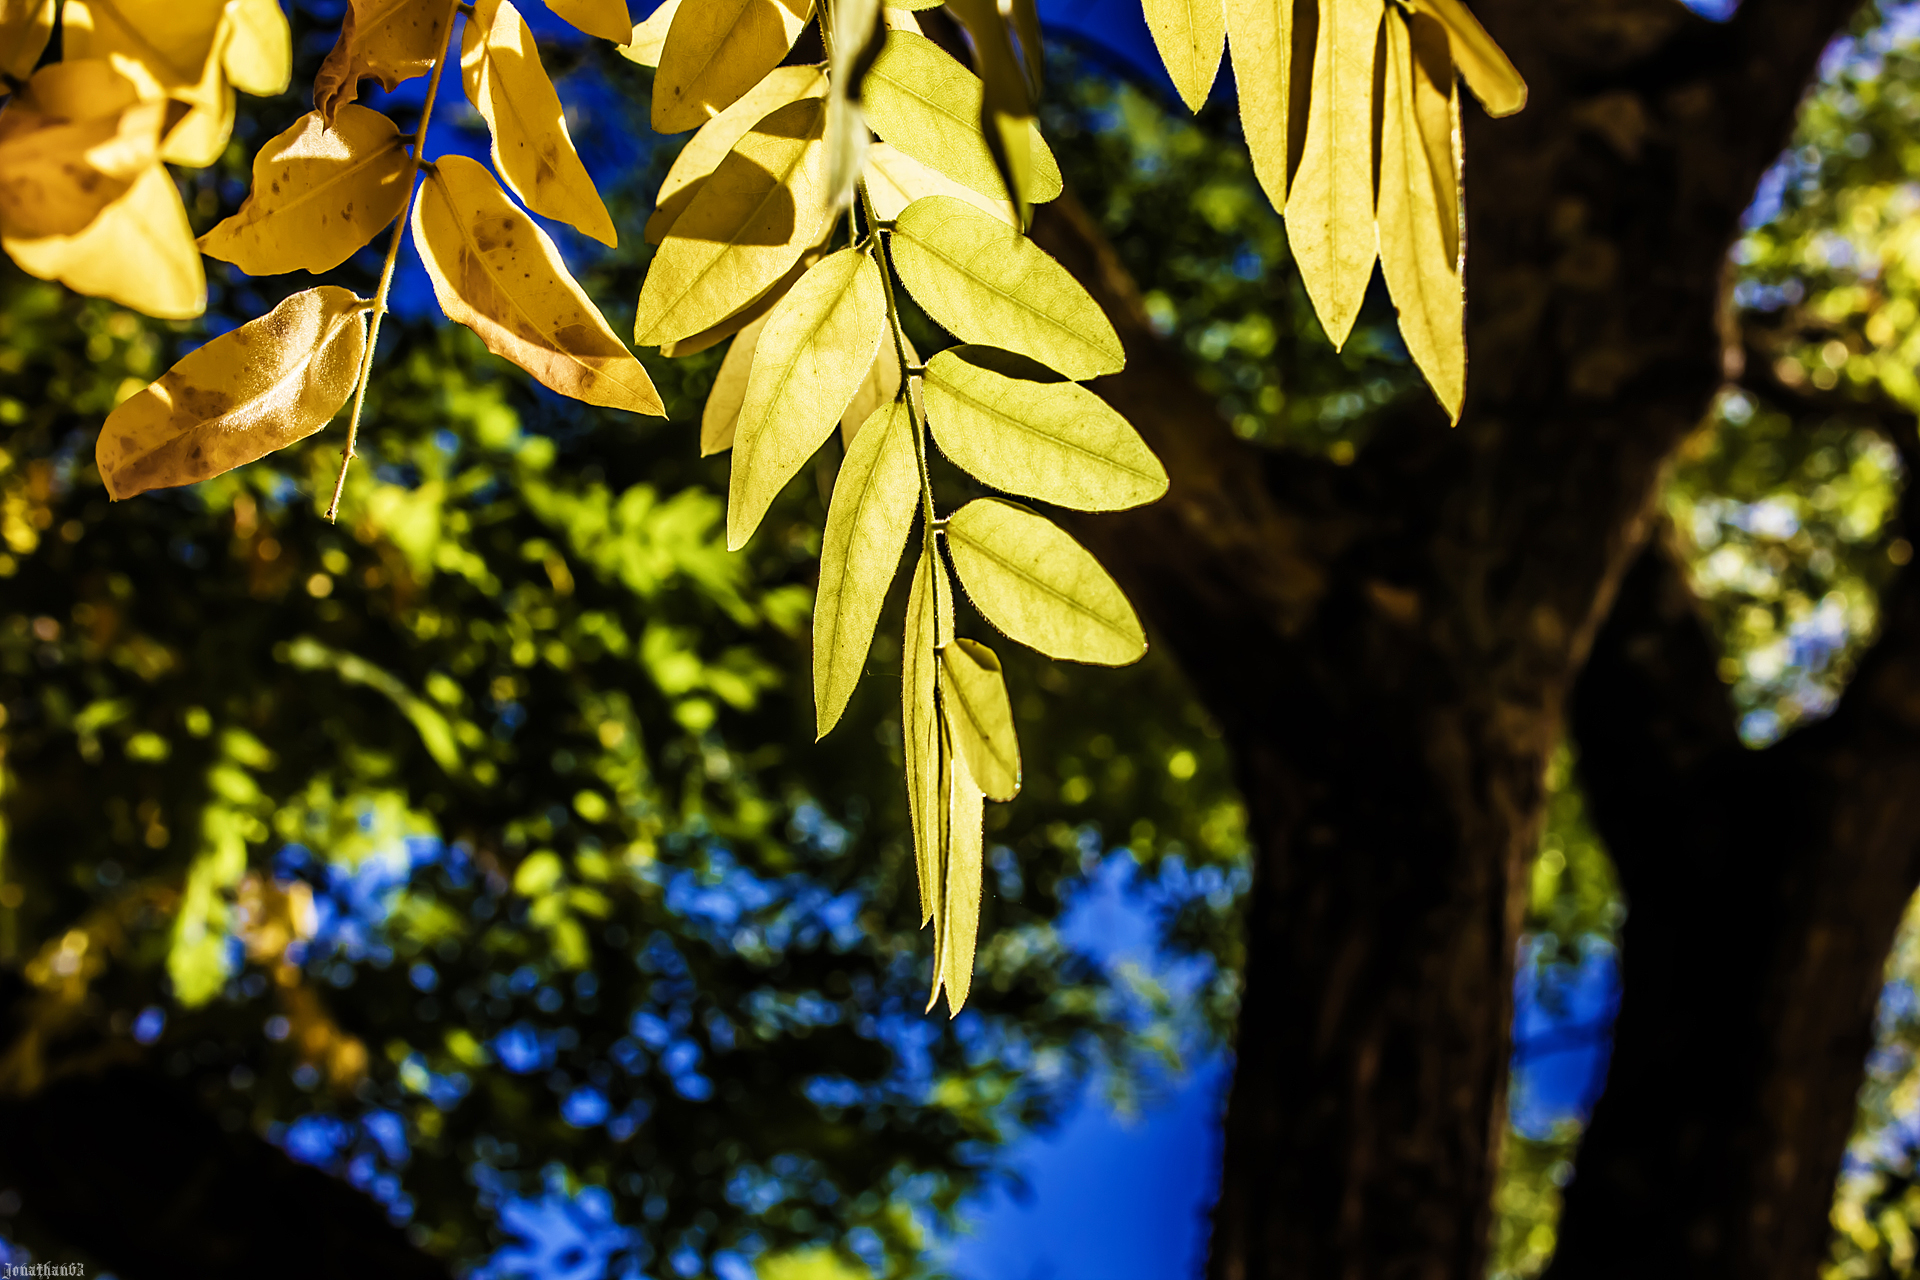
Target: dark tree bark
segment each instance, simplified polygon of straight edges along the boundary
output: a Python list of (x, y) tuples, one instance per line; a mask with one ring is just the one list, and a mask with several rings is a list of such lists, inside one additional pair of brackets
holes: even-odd
[[(1532, 105), (1512, 120), (1468, 119), (1471, 395), (1462, 426), (1450, 432), (1436, 411), (1389, 423), (1348, 469), (1258, 451), (1235, 440), (1154, 339), (1125, 274), (1086, 217), (1067, 205), (1039, 217), (1034, 234), (1097, 292), (1129, 347), (1129, 367), (1099, 388), (1140, 426), (1174, 477), (1168, 500), (1127, 517), (1084, 521), (1078, 531), (1117, 571), (1220, 719), (1236, 752), (1258, 848), (1246, 982), (1211, 1263), (1216, 1279), (1478, 1277), (1484, 1272), (1492, 1178), (1502, 1131), (1513, 967), (1527, 861), (1538, 845), (1546, 757), (1560, 737), (1572, 683), (1648, 530), (1664, 459), (1703, 415), (1726, 373), (1718, 321), (1724, 258), (1758, 179), (1789, 138), (1794, 110), (1826, 42), (1855, 9), (1854, 0), (1748, 0), (1734, 23), (1713, 25), (1668, 0), (1484, 0), (1475, 7), (1532, 83)], [(1724, 1185), (1717, 1223), (1769, 1221), (1772, 1237), (1743, 1254), (1752, 1275), (1811, 1275), (1762, 1250), (1822, 1240), (1836, 1142), (1844, 1140), (1879, 961), (1905, 893), (1883, 876), (1881, 913), (1837, 950), (1831, 924), (1873, 891), (1816, 859), (1798, 875), (1733, 890), (1793, 907), (1809, 968), (1781, 960), (1769, 1075), (1740, 1114), (1785, 1107), (1766, 1137), (1722, 1125), (1694, 1167), (1689, 1195)], [(1621, 1208), (1589, 1207), (1575, 1192), (1565, 1266), (1613, 1232), (1645, 1236), (1646, 1256), (1679, 1257)], [(1837, 785), (1874, 731), (1844, 713), (1825, 732), (1825, 777)], [(1858, 827), (1810, 819), (1773, 835), (1801, 860)], [(1628, 983), (1680, 982), (1659, 956), (1628, 938)], [(1885, 843), (1920, 830), (1920, 815), (1887, 809)], [(1759, 1152), (1784, 1171), (1762, 1179), (1737, 1172)], [(1713, 759), (1737, 757), (1724, 721)], [(1671, 1100), (1680, 1113), (1721, 1104), (1690, 1096)], [(1674, 1111), (1648, 1123), (1670, 1134)]]

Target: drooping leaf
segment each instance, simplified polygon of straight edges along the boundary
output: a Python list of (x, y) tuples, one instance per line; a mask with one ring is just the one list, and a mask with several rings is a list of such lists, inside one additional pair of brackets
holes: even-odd
[[(531, 211), (568, 224), (611, 247), (618, 243), (613, 223), (570, 138), (559, 98), (542, 64), (530, 29), (510, 0), (477, 0), (462, 38), (462, 70), (467, 96), (489, 125), (495, 169)], [(615, 0), (623, 16), (625, 3)]]
[(943, 753), (945, 805), (942, 822), (944, 877), (941, 905), (943, 921), (937, 932), (935, 979), (928, 1006), (929, 1011), (944, 989), (951, 1018), (963, 1008), (970, 993), (979, 924), (983, 857), (982, 791), (971, 776), (963, 753), (949, 746)]
[(865, 177), (868, 194), (878, 218), (888, 221), (896, 220), (904, 209), (914, 201), (932, 195), (945, 195), (960, 199), (990, 214), (1011, 227), (1019, 226), (1019, 219), (1010, 202), (1004, 198), (984, 195), (911, 157), (886, 142), (874, 142), (869, 149)]
[(28, 274), (59, 281), (77, 292), (102, 297), (159, 318), (182, 319), (200, 315), (207, 304), (204, 272), (177, 188), (162, 164), (149, 165), (126, 191), (109, 204), (82, 230), (72, 235), (21, 238), (0, 235), (0, 245)]
[(1042, 32), (1035, 0), (1010, 0), (1010, 21), (1019, 43), (1030, 96), (1037, 101), (1043, 89), (1044, 50)]
[(1036, 120), (1026, 69), (1015, 50), (1012, 34), (999, 0), (948, 0), (948, 8), (959, 18), (971, 38), (983, 88), (980, 127), (994, 161), (1002, 190), (1022, 215), (1023, 223), (1033, 201), (1036, 182), (1031, 140)]
[(904, 400), (877, 407), (848, 450), (836, 479), (821, 546), (818, 588), (813, 617), (814, 693), (818, 736), (823, 737), (837, 724), (860, 679), (889, 587), (895, 577), (921, 495), (914, 444), (912, 416)]
[[(904, 153), (991, 200), (1004, 200), (1007, 194), (980, 123), (986, 90), (980, 79), (926, 37), (898, 30), (891, 32), (863, 84), (862, 103), (868, 122), (880, 137)], [(1063, 188), (1057, 163), (1036, 128), (1029, 124), (1027, 148), (1033, 172), (1027, 199), (1038, 204), (1055, 198)]]
[[(894, 337), (884, 338), (870, 368), (840, 419), (843, 445), (850, 447), (862, 427), (882, 405), (891, 403), (899, 397), (902, 380), (900, 350), (896, 349)], [(914, 364), (920, 363), (911, 343), (902, 335), (898, 335), (908, 362)]]
[(917, 562), (908, 601), (902, 644), (902, 716), (905, 770), (921, 895), (922, 923), (935, 923), (935, 953), (939, 952), (945, 886), (943, 872), (945, 814), (942, 807), (941, 733), (935, 698), (938, 647), (953, 637), (953, 602), (946, 568), (929, 536)]
[(1313, 86), (1302, 158), (1285, 208), (1289, 243), (1302, 280), (1328, 338), (1336, 349), (1343, 347), (1357, 317), (1377, 257), (1373, 210), (1373, 93), (1376, 46), (1383, 14), (1383, 0), (1324, 0), (1311, 78)]
[(425, 74), (444, 47), (454, 5), (433, 0), (350, 0), (339, 37), (317, 73), (314, 85), (314, 105), (331, 123), (341, 107), (356, 99), (361, 78), (376, 77), (389, 92), (406, 80)]
[(617, 50), (625, 58), (642, 66), (657, 67), (672, 22), (682, 0), (663, 0), (644, 21), (635, 25), (628, 41)]
[(200, 238), (200, 249), (252, 275), (271, 275), (296, 270), (319, 272), (338, 266), (398, 216), (405, 204), (412, 167), (397, 126), (384, 115), (356, 104), (346, 104), (330, 129), (318, 112), (311, 112), (262, 147), (254, 158), (252, 187), (241, 209)]
[(171, 97), (188, 105), (188, 111), (164, 134), (160, 154), (164, 162), (202, 168), (218, 161), (230, 140), (236, 115), (236, 94), (224, 71), (224, 53), (233, 33), (231, 23), (223, 19), (197, 82), (170, 90)]
[(652, 126), (657, 133), (673, 133), (697, 127), (744, 95), (784, 58), (812, 14), (812, 0), (703, 0), (684, 5), (676, 12), (660, 56), (652, 100)]
[(828, 95), (827, 143), (829, 155), (829, 203), (836, 213), (851, 205), (857, 183), (863, 175), (872, 136), (860, 107), (861, 83), (883, 44), (886, 29), (881, 20), (881, 0), (838, 0), (831, 10), (834, 33), (831, 49), (831, 83)]
[[(1452, 161), (1453, 77), (1444, 28), (1424, 14), (1414, 14), (1410, 24), (1392, 9), (1386, 19), (1385, 67), (1378, 222), (1383, 274), (1399, 314), (1399, 327), (1409, 353), (1454, 421), (1458, 421), (1465, 393), (1464, 306), (1455, 237), (1448, 234), (1457, 224), (1457, 199)], [(1436, 151), (1444, 159), (1444, 175), (1432, 170)]]
[(104, 60), (58, 62), (41, 69), (0, 115), (0, 235), (21, 238), (77, 234), (127, 191), (137, 177), (156, 162), (165, 102), (139, 100), (135, 86)]
[(771, 313), (757, 343), (734, 443), (728, 505), (728, 544), (735, 551), (744, 545), (779, 492), (833, 430), (866, 373), (885, 334), (887, 320), (881, 270), (871, 253), (850, 247), (832, 254), (813, 267)]
[(331, 419), (354, 389), (365, 345), (366, 305), (348, 290), (325, 285), (291, 296), (267, 314), (199, 347), (152, 384), (122, 403), (107, 419), (96, 444), (96, 461), (110, 496), (119, 500), (153, 489), (193, 483), (216, 476), (315, 433)]
[(1146, 648), (1144, 633), (1125, 595), (1089, 553), (1052, 522), (1027, 509), (996, 499), (977, 499), (953, 515), (946, 526), (947, 543), (962, 584), (980, 613), (1009, 637), (1052, 657), (1109, 666), (1125, 665), (1142, 657)]
[(1296, 128), (1293, 81), (1295, 29), (1293, 16), (1296, 0), (1224, 0), (1240, 118), (1257, 178), (1275, 209), (1284, 212), (1288, 204), (1292, 139)]
[(1075, 380), (1116, 372), (1125, 365), (1125, 353), (1113, 328), (1087, 291), (1062, 267), (1030, 240), (990, 215), (951, 197), (933, 196), (918, 200), (900, 215), (891, 239), (893, 260), (901, 279), (927, 314), (964, 341), (998, 346), (1034, 358)]
[(777, 67), (749, 92), (701, 127), (680, 151), (659, 189), (655, 211), (646, 225), (645, 236), (649, 243), (659, 244), (717, 168), (751, 128), (775, 110), (802, 99), (824, 97), (828, 79), (816, 66)]
[(277, 96), (289, 87), (291, 76), (291, 33), (287, 17), (276, 0), (234, 0), (227, 6), (226, 19), (230, 29), (222, 57), (222, 65), (228, 79), (234, 87), (255, 96)]
[(548, 0), (548, 6), (553, 13), (584, 33), (612, 41), (618, 45), (630, 40), (634, 25), (625, 0)]
[(434, 164), (414, 206), (413, 233), (442, 310), (452, 319), (471, 328), (490, 350), (516, 363), (554, 391), (594, 404), (640, 413), (662, 414), (663, 406), (645, 370), (620, 341), (568, 271), (549, 237), (507, 197), (487, 169), (464, 156), (445, 156)]
[(766, 316), (762, 315), (741, 329), (732, 342), (716, 376), (703, 410), (700, 444), (701, 456), (708, 456), (731, 448), (735, 438), (740, 410), (743, 405), (754, 353)]
[(1526, 83), (1505, 53), (1461, 0), (1416, 0), (1415, 8), (1436, 18), (1446, 29), (1450, 38), (1452, 57), (1469, 88), (1490, 115), (1497, 118), (1515, 113), (1524, 108), (1527, 100)]
[(635, 320), (636, 345), (657, 345), (697, 333), (735, 313), (779, 280), (825, 232), (831, 216), (825, 201), (824, 102), (805, 98), (774, 111), (745, 134), (674, 225), (654, 259), (642, 287)]
[(941, 649), (940, 695), (955, 744), (976, 784), (987, 798), (1002, 801), (1012, 800), (1020, 789), (1022, 768), (1010, 701), (1000, 661), (989, 647), (965, 638), (956, 638)]
[(55, 7), (54, 0), (0, 0), (0, 71), (22, 82), (30, 77), (51, 36)]
[(215, 43), (223, 23), (228, 0), (66, 0), (61, 13), (62, 54), (65, 59), (124, 59), (146, 74), (160, 91), (169, 94), (201, 85), (217, 51)]
[(1197, 112), (1205, 102), (1218, 71), (1226, 38), (1226, 15), (1223, 0), (1144, 0), (1144, 13), (1162, 60), (1188, 110)]
[(1037, 380), (1051, 371), (1039, 367), (1013, 372), (1003, 352), (988, 348), (960, 347), (937, 353), (928, 363), (923, 388), (929, 425), (943, 453), (966, 471), (994, 488), (1077, 510), (1117, 510), (1151, 502), (1166, 492), (1168, 481), (1161, 464), (1130, 424), (1096, 395), (1077, 384), (1059, 379)]

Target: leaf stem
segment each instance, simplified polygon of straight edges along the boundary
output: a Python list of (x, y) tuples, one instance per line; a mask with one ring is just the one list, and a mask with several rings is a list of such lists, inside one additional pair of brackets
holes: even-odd
[(370, 325), (356, 386), (342, 460), (326, 516), (328, 522), (335, 522), (351, 462), (356, 455), (356, 441), (382, 319), (386, 311), (400, 246), (408, 228), (412, 206), (417, 194), (424, 145), (442, 74), (448, 60), (457, 12), (468, 7), (456, 0), (448, 8), (447, 27), (442, 48), (431, 72), (419, 122), (412, 141), (412, 155), (407, 179), (409, 195), (395, 223), (372, 306)]

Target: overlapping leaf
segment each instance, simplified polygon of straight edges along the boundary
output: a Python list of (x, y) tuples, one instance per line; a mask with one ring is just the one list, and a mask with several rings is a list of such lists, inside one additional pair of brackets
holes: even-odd
[(1140, 622), (1119, 588), (1087, 551), (1050, 521), (1027, 509), (996, 499), (978, 499), (951, 516), (946, 527), (947, 543), (963, 587), (983, 616), (1011, 638), (1052, 657), (1102, 665), (1124, 665), (1144, 656), (1146, 645)]
[(37, 237), (0, 236), (0, 245), (28, 274), (59, 281), (77, 292), (102, 297), (159, 318), (182, 319), (200, 315), (207, 303), (204, 272), (178, 191), (163, 165), (151, 165), (82, 230), (74, 234)]
[(0, 0), (0, 71), (20, 82), (29, 79), (50, 39), (55, 11), (54, 0)]
[(1286, 207), (1289, 244), (1302, 280), (1325, 331), (1336, 349), (1343, 346), (1357, 317), (1377, 254), (1373, 214), (1373, 95), (1376, 47), (1384, 10), (1382, 0), (1324, 0), (1312, 71), (1312, 103), (1308, 112), (1303, 153)]
[(878, 219), (895, 221), (908, 205), (926, 196), (943, 195), (963, 200), (1013, 227), (1019, 226), (1019, 218), (1008, 199), (982, 194), (884, 142), (876, 142), (869, 148), (865, 177), (867, 193)]
[(985, 644), (958, 637), (940, 650), (940, 697), (953, 740), (973, 779), (987, 799), (1009, 801), (1017, 795), (1021, 782), (1021, 761), (1009, 695), (999, 659)]
[[(894, 340), (883, 340), (866, 375), (841, 417), (842, 443), (850, 447), (862, 427), (881, 406), (892, 402), (899, 397), (902, 384), (901, 351), (896, 349)], [(896, 334), (908, 364), (919, 364), (917, 354), (903, 334)]]
[(134, 84), (100, 59), (51, 64), (40, 71), (0, 116), (0, 235), (16, 238), (73, 235), (84, 229), (156, 162), (165, 103), (139, 100)]
[(361, 78), (377, 78), (389, 92), (406, 80), (425, 74), (446, 44), (447, 26), (453, 17), (454, 5), (436, 0), (351, 0), (338, 38), (316, 75), (313, 102), (330, 123), (342, 107), (356, 99)]
[(941, 887), (940, 920), (936, 928), (936, 961), (934, 983), (927, 1007), (930, 1011), (944, 990), (951, 1016), (957, 1016), (969, 996), (976, 952), (982, 886), (983, 838), (983, 793), (969, 772), (964, 754), (954, 748), (943, 724), (942, 781), (945, 802), (941, 814)]
[(1216, 76), (1224, 48), (1226, 33), (1226, 13), (1222, 0), (1142, 0), (1145, 17), (1164, 64), (1186, 107), (1195, 113), (1204, 104)]
[(697, 127), (744, 95), (783, 59), (812, 14), (812, 0), (704, 0), (681, 6), (675, 13), (659, 59), (652, 100), (652, 127), (659, 133), (673, 133)]
[(938, 956), (944, 921), (945, 890), (943, 860), (946, 826), (942, 769), (942, 735), (936, 704), (937, 648), (954, 637), (952, 592), (946, 569), (930, 536), (925, 542), (914, 571), (902, 641), (902, 714), (905, 772), (921, 894), (922, 923), (935, 923), (935, 951)]
[(271, 312), (211, 341), (189, 354), (164, 376), (120, 405), (108, 418), (96, 443), (96, 461), (110, 495), (117, 500), (158, 488), (197, 482), (223, 473), (312, 434), (333, 417), (354, 389), (365, 344), (366, 305), (347, 290), (325, 285), (290, 297)]
[(718, 167), (749, 130), (774, 111), (795, 101), (825, 96), (828, 78), (816, 67), (778, 67), (741, 98), (700, 127), (679, 153), (659, 189), (654, 213), (646, 225), (645, 239), (658, 245)]
[(1452, 57), (1468, 87), (1490, 115), (1497, 118), (1516, 113), (1524, 107), (1527, 99), (1527, 86), (1512, 62), (1461, 0), (1415, 0), (1414, 8), (1435, 18), (1447, 29)]
[(619, 50), (620, 55), (640, 65), (657, 68), (672, 22), (683, 0), (663, 0), (646, 19), (634, 26), (630, 36)]
[(471, 328), (491, 350), (521, 366), (549, 388), (585, 402), (639, 413), (662, 414), (663, 406), (645, 370), (620, 341), (567, 270), (550, 238), (506, 196), (485, 168), (466, 157), (448, 156), (436, 162), (421, 190), (413, 215), (413, 233), (440, 305), (450, 318)]
[(735, 337), (723, 360), (703, 408), (700, 444), (701, 456), (708, 456), (731, 448), (735, 438), (740, 410), (745, 400), (746, 389), (759, 336), (768, 318), (763, 314), (741, 329)]
[(625, 0), (548, 0), (548, 6), (552, 12), (582, 32), (621, 44), (629, 41), (634, 26)]

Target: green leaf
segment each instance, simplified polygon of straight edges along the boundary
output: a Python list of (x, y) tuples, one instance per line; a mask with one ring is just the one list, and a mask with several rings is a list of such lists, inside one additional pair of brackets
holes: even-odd
[(867, 373), (887, 329), (886, 303), (879, 265), (868, 251), (848, 248), (819, 262), (770, 313), (758, 340), (735, 435), (728, 508), (728, 547), (736, 551), (746, 543), (777, 494), (831, 433)]
[(990, 648), (969, 639), (957, 638), (940, 650), (940, 684), (942, 705), (959, 752), (975, 782), (987, 798), (1006, 802), (1017, 795), (1021, 782), (1021, 762), (1009, 696), (1000, 662)]
[(778, 67), (745, 95), (703, 125), (683, 147), (660, 185), (656, 198), (656, 208), (646, 224), (644, 238), (655, 245), (661, 242), (720, 165), (749, 130), (772, 112), (795, 101), (825, 95), (828, 78), (815, 66)]
[[(986, 91), (982, 81), (924, 36), (894, 30), (862, 85), (862, 102), (868, 122), (880, 137), (906, 154), (993, 201), (1007, 196), (980, 121)], [(1046, 202), (1060, 195), (1062, 183), (1057, 163), (1035, 126), (1029, 122), (1027, 147), (1032, 173), (1029, 201)]]
[(928, 362), (923, 390), (929, 423), (943, 454), (992, 488), (1083, 511), (1120, 510), (1153, 501), (1165, 493), (1169, 480), (1157, 458), (1125, 419), (1093, 393), (1029, 361), (1024, 369), (1013, 363), (1021, 359), (992, 348), (962, 346), (938, 353)]
[(905, 400), (895, 400), (876, 409), (855, 437), (844, 458), (835, 483), (821, 546), (819, 586), (813, 616), (814, 690), (818, 735), (824, 737), (839, 720), (862, 674), (880, 612), (899, 565), (920, 496), (911, 411)]
[(945, 820), (942, 810), (941, 732), (935, 696), (938, 647), (953, 636), (953, 600), (946, 569), (929, 537), (915, 567), (907, 608), (902, 643), (902, 717), (905, 772), (921, 896), (922, 924), (934, 923), (936, 955), (944, 925), (942, 864)]
[(1052, 657), (1108, 666), (1126, 665), (1144, 656), (1147, 644), (1139, 620), (1118, 586), (1086, 550), (1050, 521), (1029, 510), (998, 499), (980, 499), (967, 504), (949, 520), (945, 533), (956, 571), (971, 600), (985, 618), (1011, 638)]
[(1373, 188), (1373, 97), (1376, 48), (1383, 14), (1383, 0), (1325, 0), (1319, 26), (1312, 75), (1312, 100), (1307, 119), (1304, 150), (1286, 207), (1287, 236), (1303, 283), (1327, 335), (1337, 351), (1349, 337), (1372, 274), (1376, 253)]
[(1030, 138), (1034, 128), (1034, 108), (1029, 93), (1027, 74), (1015, 50), (1012, 35), (998, 0), (948, 0), (948, 7), (961, 21), (971, 40), (984, 87), (980, 123), (1005, 191), (1026, 222), (1036, 183)]
[(891, 239), (894, 265), (915, 299), (934, 320), (966, 342), (995, 345), (1034, 358), (1077, 381), (1119, 371), (1126, 359), (1118, 336), (1095, 301), (1063, 267), (1016, 230), (956, 198), (933, 196), (914, 201), (900, 216)]

